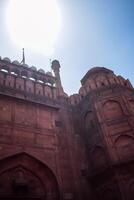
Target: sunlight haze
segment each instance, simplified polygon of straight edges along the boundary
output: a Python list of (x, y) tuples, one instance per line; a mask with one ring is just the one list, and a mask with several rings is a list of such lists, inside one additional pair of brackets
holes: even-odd
[(31, 50), (37, 52), (41, 53), (45, 55), (50, 55), (53, 53), (55, 45), (58, 36), (59, 30), (60, 32), (61, 20), (60, 11), (57, 3), (56, 0), (10, 0), (7, 7), (7, 25), (10, 35), (11, 39), (18, 45), (21, 47), (26, 47)]

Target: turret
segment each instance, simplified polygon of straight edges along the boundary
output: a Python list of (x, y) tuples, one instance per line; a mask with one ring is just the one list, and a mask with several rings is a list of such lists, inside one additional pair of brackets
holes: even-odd
[(60, 73), (60, 64), (58, 60), (54, 60), (53, 62), (52, 60), (52, 64), (51, 67), (54, 73), (56, 80), (56, 82), (57, 92), (60, 97), (63, 93), (63, 90), (61, 82)]

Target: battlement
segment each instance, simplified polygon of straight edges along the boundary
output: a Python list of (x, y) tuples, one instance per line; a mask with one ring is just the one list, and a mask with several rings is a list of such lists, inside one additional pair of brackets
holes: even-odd
[(42, 69), (39, 69), (37, 72), (37, 68), (33, 66), (30, 67), (26, 64), (22, 64), (22, 65), (17, 61), (13, 61), (12, 64), (9, 58), (7, 58), (2, 59), (4, 60), (0, 59), (0, 71), (2, 71), (6, 73), (11, 74), (24, 78), (30, 79), (37, 82), (40, 82), (51, 85), (53, 86), (55, 83), (55, 78), (52, 74), (51, 72), (46, 72)]
[(110, 70), (106, 68), (102, 67), (95, 67), (91, 69), (90, 69), (86, 74), (81, 81), (82, 85), (80, 89), (78, 94), (74, 94), (70, 96), (70, 101), (71, 105), (76, 105), (80, 103), (86, 95), (87, 96), (89, 93), (94, 92), (106, 90), (112, 87), (115, 88), (115, 86), (118, 86), (123, 87), (127, 89), (133, 89), (133, 87), (129, 80), (127, 79), (125, 79), (121, 76), (116, 76), (113, 71)]
[(5, 59), (0, 59), (0, 93), (3, 94), (20, 98), (26, 99), (32, 99), (37, 101), (37, 99), (43, 102), (47, 99), (49, 99), (48, 103), (49, 102), (53, 101), (57, 99), (57, 94), (56, 81), (56, 77), (53, 76), (51, 72), (47, 72), (46, 74), (42, 68), (37, 71), (36, 67), (29, 67), (29, 66), (25, 64), (21, 65), (18, 61), (15, 61), (11, 62), (9, 58), (3, 58)]

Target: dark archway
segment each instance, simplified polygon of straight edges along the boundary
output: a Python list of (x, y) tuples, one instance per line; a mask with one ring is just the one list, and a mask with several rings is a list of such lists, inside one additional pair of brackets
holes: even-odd
[(60, 199), (59, 190), (58, 184), (55, 176), (51, 169), (46, 165), (41, 162), (35, 158), (25, 153), (20, 153), (0, 160), (0, 199), (7, 200), (58, 200)]

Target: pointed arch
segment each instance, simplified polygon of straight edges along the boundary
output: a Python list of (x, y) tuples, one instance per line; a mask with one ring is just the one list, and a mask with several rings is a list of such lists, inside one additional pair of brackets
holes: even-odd
[[(24, 194), (21, 194), (27, 198), (29, 196), (33, 197), (37, 196), (38, 198), (43, 200), (48, 198), (47, 197), (48, 195), (50, 199), (54, 199), (57, 200), (60, 198), (59, 193), (59, 185), (56, 177), (53, 171), (45, 164), (36, 158), (24, 152), (16, 154), (4, 158), (0, 160), (0, 183), (2, 184), (3, 180), (5, 179), (6, 184), (3, 183), (3, 191), (2, 195), (6, 196), (8, 193), (8, 198), (15, 197), (13, 196), (19, 195), (15, 193), (16, 187), (19, 187), (19, 191)], [(2, 198), (0, 195), (0, 199)], [(24, 187), (21, 186), (24, 185)]]

